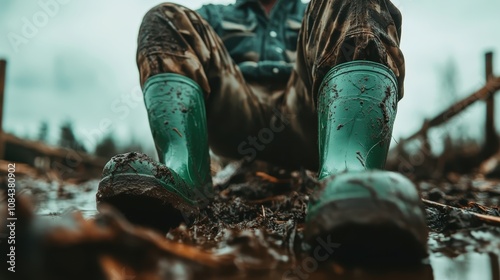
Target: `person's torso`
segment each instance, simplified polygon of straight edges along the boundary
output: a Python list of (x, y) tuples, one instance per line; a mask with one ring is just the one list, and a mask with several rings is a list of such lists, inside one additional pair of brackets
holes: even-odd
[(276, 62), (291, 65), (296, 59), (296, 53), (298, 36), (304, 14), (307, 4), (303, 3), (299, 0), (278, 0), (276, 4), (269, 15), (264, 12), (257, 0), (238, 0), (235, 4), (227, 5), (205, 5), (198, 11), (209, 23), (220, 37), (232, 58), (239, 65), (245, 62)]

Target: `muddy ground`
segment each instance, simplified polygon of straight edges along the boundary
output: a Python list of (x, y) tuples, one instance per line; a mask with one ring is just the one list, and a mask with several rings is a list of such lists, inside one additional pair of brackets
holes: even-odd
[[(426, 208), (431, 234), (428, 242), (430, 257), (418, 266), (404, 268), (396, 266), (363, 268), (344, 266), (333, 262), (316, 260), (305, 255), (302, 242), (305, 211), (309, 197), (316, 184), (311, 175), (304, 171), (287, 172), (272, 168), (263, 173), (258, 173), (256, 168), (235, 163), (216, 174), (214, 181), (218, 193), (213, 204), (201, 213), (190, 226), (183, 225), (166, 233), (162, 233), (131, 225), (113, 209), (104, 209), (98, 214), (95, 203), (98, 180), (75, 185), (30, 178), (18, 179), (18, 200), (16, 212), (16, 273), (7, 272), (6, 268), (0, 272), (0, 279), (67, 279), (347, 279), (487, 279), (500, 280), (500, 224), (479, 219), (473, 213), (483, 214), (492, 217), (499, 217), (500, 181), (482, 178), (478, 175), (463, 175), (451, 174), (441, 181), (417, 181), (422, 198), (456, 208), (445, 208), (428, 202)], [(5, 264), (6, 241), (2, 239), (0, 261)], [(6, 238), (6, 227), (2, 226), (2, 237)], [(1, 223), (7, 220), (2, 211)]]

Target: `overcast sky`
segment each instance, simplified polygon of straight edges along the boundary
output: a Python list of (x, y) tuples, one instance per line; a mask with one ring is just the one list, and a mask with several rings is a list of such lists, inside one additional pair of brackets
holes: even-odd
[[(152, 143), (145, 111), (138, 87), (138, 74), (135, 62), (136, 38), (141, 20), (147, 10), (162, 1), (149, 0), (117, 1), (52, 0), (60, 4), (46, 17), (38, 1), (0, 0), (0, 57), (8, 59), (8, 70), (4, 116), (4, 128), (22, 137), (35, 137), (42, 121), (48, 121), (52, 141), (56, 140), (61, 122), (68, 120), (73, 122), (77, 133), (87, 147), (91, 147), (97, 139), (110, 131), (102, 128), (112, 124), (111, 131), (126, 142), (132, 138), (148, 145)], [(403, 32), (402, 49), (406, 58), (407, 72), (405, 98), (401, 101), (394, 135), (396, 139), (412, 133), (420, 127), (424, 118), (430, 118), (450, 103), (448, 95), (443, 95), (441, 84), (443, 66), (454, 59), (458, 78), (458, 96), (463, 97), (484, 84), (484, 52), (490, 50), (496, 52), (495, 65), (500, 69), (500, 36), (498, 32), (500, 0), (396, 0), (392, 2), (403, 12)], [(466, 133), (479, 136), (484, 126), (484, 104), (479, 104), (455, 123), (464, 123)], [(191, 8), (198, 8), (204, 3), (230, 3), (234, 1), (207, 1), (191, 0), (186, 3), (175, 1)], [(44, 3), (51, 0), (40, 0)]]

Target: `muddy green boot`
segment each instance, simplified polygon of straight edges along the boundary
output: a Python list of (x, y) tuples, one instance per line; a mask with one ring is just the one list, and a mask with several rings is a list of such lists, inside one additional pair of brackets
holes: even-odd
[(354, 61), (336, 66), (326, 74), (318, 94), (319, 145), (320, 157), (319, 179), (322, 187), (311, 198), (306, 219), (305, 238), (315, 251), (320, 244), (337, 244), (335, 249), (326, 250), (332, 259), (339, 259), (346, 262), (358, 262), (388, 259), (400, 261), (407, 260), (418, 260), (426, 256), (427, 229), (423, 210), (416, 187), (407, 179), (400, 174), (379, 170), (384, 168), (390, 143), (398, 103), (397, 81), (392, 71), (381, 64), (368, 61)]
[(150, 125), (160, 162), (156, 162), (145, 155), (136, 153), (130, 153), (116, 156), (110, 160), (103, 170), (103, 177), (99, 185), (97, 196), (97, 202), (98, 206), (105, 203), (113, 205), (125, 215), (132, 222), (165, 230), (176, 226), (183, 222), (189, 223), (190, 219), (197, 214), (200, 208), (207, 206), (213, 195), (212, 183), (211, 179), (206, 116), (203, 93), (200, 87), (192, 80), (183, 76), (168, 73), (154, 76), (147, 80), (144, 86), (144, 98)]

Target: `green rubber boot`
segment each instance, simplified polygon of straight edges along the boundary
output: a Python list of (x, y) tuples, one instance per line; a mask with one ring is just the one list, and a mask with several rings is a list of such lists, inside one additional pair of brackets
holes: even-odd
[(320, 164), (319, 179), (322, 187), (311, 198), (306, 219), (305, 238), (314, 250), (316, 244), (337, 244), (336, 250), (330, 250), (330, 258), (348, 262), (369, 262), (387, 260), (408, 261), (419, 260), (427, 255), (426, 243), (428, 234), (423, 210), (417, 190), (413, 183), (398, 173), (378, 170), (384, 168), (389, 148), (398, 99), (396, 78), (390, 69), (381, 64), (368, 61), (353, 61), (336, 66), (328, 72), (323, 81), (318, 94), (318, 108)]
[(137, 153), (130, 153), (113, 157), (104, 168), (97, 195), (97, 202), (98, 206), (104, 203), (113, 205), (134, 223), (150, 226), (163, 230), (177, 226), (183, 222), (189, 223), (190, 219), (198, 213), (199, 209), (207, 205), (213, 197), (213, 191), (212, 187), (205, 106), (201, 88), (192, 80), (183, 76), (168, 73), (157, 75), (148, 79), (144, 86), (144, 98), (150, 125), (160, 162), (156, 162), (145, 155)]

